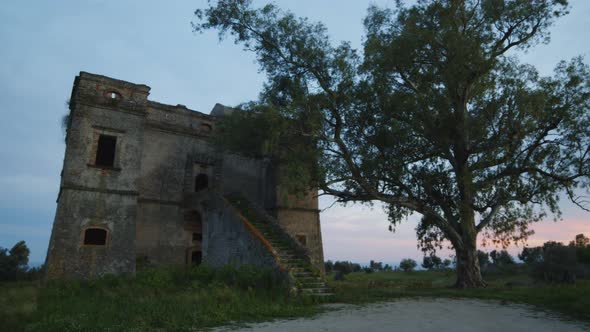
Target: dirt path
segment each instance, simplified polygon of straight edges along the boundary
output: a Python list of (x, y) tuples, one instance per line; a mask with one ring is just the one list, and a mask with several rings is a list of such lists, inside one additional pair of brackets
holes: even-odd
[[(393, 302), (374, 304), (366, 306), (342, 305), (332, 305), (335, 310), (320, 315), (316, 317), (256, 324), (251, 325), (237, 331), (359, 331), (363, 332), (374, 331), (401, 331), (405, 332), (418, 331), (454, 332), (489, 331), (509, 332), (518, 331), (530, 331), (541, 332), (550, 331), (563, 332), (590, 331), (589, 327), (579, 322), (562, 320), (551, 314), (535, 310), (529, 306), (509, 304), (505, 306), (499, 302), (455, 299), (406, 299)], [(235, 327), (231, 328), (226, 327), (215, 331), (235, 331)]]

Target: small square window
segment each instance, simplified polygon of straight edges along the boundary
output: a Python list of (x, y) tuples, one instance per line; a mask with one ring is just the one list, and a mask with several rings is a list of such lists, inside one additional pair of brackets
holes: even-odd
[(202, 234), (200, 233), (192, 233), (192, 241), (202, 241)]
[(297, 234), (296, 237), (296, 239), (301, 245), (306, 246), (307, 240), (307, 236), (304, 234)]
[(117, 138), (116, 136), (100, 135), (98, 141), (96, 153), (95, 165), (97, 166), (110, 167), (114, 166)]
[(97, 228), (89, 228), (85, 230), (84, 235), (84, 242), (83, 240), (84, 245), (99, 245), (103, 246), (106, 245), (107, 232), (105, 229)]

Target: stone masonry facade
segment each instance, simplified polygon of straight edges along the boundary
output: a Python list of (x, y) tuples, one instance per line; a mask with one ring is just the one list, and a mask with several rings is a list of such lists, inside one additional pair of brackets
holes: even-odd
[(276, 267), (276, 257), (265, 240), (258, 239), (224, 198), (227, 194), (238, 193), (252, 204), (263, 209), (291, 237), (306, 250), (311, 262), (319, 271), (323, 271), (323, 254), (317, 195), (310, 193), (298, 199), (282, 194), (276, 167), (267, 159), (254, 159), (221, 152), (209, 142), (216, 129), (216, 121), (233, 111), (217, 103), (210, 114), (199, 113), (181, 105), (171, 106), (148, 100), (150, 90), (148, 86), (82, 72), (75, 79), (71, 97), (66, 139), (66, 148), (55, 217), (46, 261), (48, 278), (91, 278), (107, 274), (134, 273), (140, 265), (156, 266), (206, 264), (214, 266), (251, 264), (263, 267)]

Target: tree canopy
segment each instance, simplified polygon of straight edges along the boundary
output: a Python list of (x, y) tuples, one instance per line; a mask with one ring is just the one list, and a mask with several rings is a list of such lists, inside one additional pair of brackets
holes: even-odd
[(589, 190), (590, 162), (590, 70), (581, 57), (558, 63), (552, 77), (542, 77), (533, 66), (520, 63), (515, 53), (549, 41), (549, 28), (556, 19), (568, 13), (568, 2), (563, 0), (420, 0), (413, 6), (398, 4), (395, 10), (369, 6), (364, 23), (366, 34), (362, 51), (353, 49), (347, 41), (334, 46), (324, 25), (301, 18), (272, 4), (257, 9), (250, 0), (220, 0), (196, 11), (194, 30), (218, 29), (220, 38), (230, 36), (247, 51), (254, 52), (267, 80), (259, 99), (239, 106), (245, 112), (236, 112), (222, 123), (224, 146), (247, 153), (272, 155), (284, 165), (284, 176), (294, 186), (316, 186), (341, 202), (384, 202), (393, 227), (414, 212), (423, 216), (416, 230), (423, 250), (434, 251), (445, 240), (450, 241), (457, 254), (458, 287), (484, 286), (477, 260), (477, 234), (502, 245), (525, 239), (531, 234), (528, 225), (545, 217), (548, 212), (559, 216), (559, 197), (563, 192), (576, 204), (588, 210), (588, 202), (576, 194)]
[(15, 280), (24, 274), (28, 269), (28, 263), (30, 250), (29, 250), (24, 241), (18, 241), (10, 250), (0, 247), (0, 281), (11, 280)]

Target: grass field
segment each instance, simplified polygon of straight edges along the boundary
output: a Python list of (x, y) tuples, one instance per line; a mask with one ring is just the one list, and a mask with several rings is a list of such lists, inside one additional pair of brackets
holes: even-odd
[(134, 279), (122, 277), (111, 277), (91, 282), (54, 282), (42, 286), (32, 283), (5, 284), (0, 286), (0, 331), (148, 331), (186, 331), (232, 323), (241, 323), (311, 315), (320, 311), (309, 299), (289, 296), (286, 288), (272, 279), (269, 274), (249, 269), (228, 269), (213, 273), (207, 269), (198, 269), (188, 274), (182, 271), (164, 270), (142, 272)]
[[(189, 272), (178, 270), (158, 270), (139, 273), (136, 278), (110, 277), (91, 282), (54, 282), (42, 286), (34, 282), (0, 284), (0, 331), (115, 331), (124, 330), (139, 331), (191, 331), (196, 329), (215, 326), (311, 315), (321, 312), (322, 308), (309, 298), (289, 296), (286, 287), (272, 278), (269, 273), (248, 269), (227, 269), (215, 272), (207, 268), (200, 268)], [(336, 291), (332, 302), (361, 304), (407, 297), (460, 297), (499, 300), (503, 302), (527, 303), (542, 309), (547, 309), (561, 313), (568, 317), (590, 321), (590, 281), (579, 281), (574, 285), (551, 286), (547, 285), (536, 285), (521, 271), (513, 271), (487, 276), (489, 285), (486, 289), (458, 290), (447, 287), (454, 282), (454, 274), (450, 272), (417, 271), (408, 273), (400, 272), (353, 273), (346, 275), (344, 281), (333, 281), (333, 276), (328, 276), (330, 286)]]
[(534, 283), (527, 275), (525, 271), (516, 269), (486, 276), (487, 288), (461, 290), (448, 287), (454, 283), (455, 277), (454, 272), (434, 271), (396, 272), (379, 272), (367, 274), (363, 272), (347, 274), (344, 281), (329, 281), (330, 286), (335, 289), (335, 301), (347, 303), (367, 303), (405, 297), (434, 297), (473, 298), (491, 300), (497, 300), (503, 302), (522, 303), (532, 305), (540, 309), (545, 309), (560, 313), (566, 317), (590, 321), (590, 280), (578, 280), (574, 285), (551, 285)]

